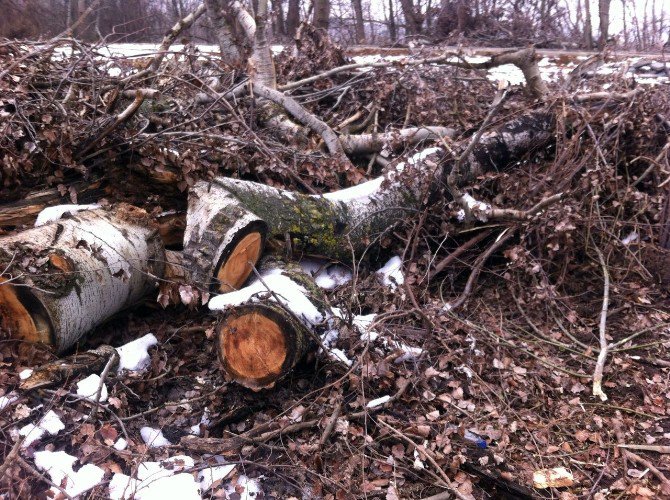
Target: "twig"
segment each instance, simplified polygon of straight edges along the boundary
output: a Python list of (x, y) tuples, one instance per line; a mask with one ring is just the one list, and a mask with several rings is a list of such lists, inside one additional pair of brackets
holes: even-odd
[(342, 407), (342, 402), (340, 401), (336, 406), (320, 438), (319, 443), (319, 447), (323, 447), (326, 442), (330, 436), (334, 428), (341, 411)]
[(472, 238), (457, 248), (437, 264), (435, 266), (429, 275), (429, 279), (433, 279), (436, 275), (442, 271), (466, 251), (490, 235), (494, 231), (490, 229), (482, 232)]
[(118, 363), (120, 357), (117, 350), (114, 349), (102, 372), (100, 376), (100, 381), (98, 385), (97, 389), (93, 403), (93, 406), (89, 415), (88, 420), (92, 418), (97, 411), (100, 405), (100, 400), (102, 389), (111, 369)]
[(14, 464), (14, 461), (18, 455), (23, 439), (18, 439), (14, 444), (12, 448), (6, 456), (2, 464), (0, 464), (0, 477), (4, 477), (5, 473), (10, 466)]
[(481, 271), (484, 264), (493, 253), (515, 234), (517, 228), (507, 228), (500, 234), (498, 238), (478, 259), (467, 281), (464, 289), (462, 293), (455, 301), (447, 303), (443, 306), (443, 310), (447, 311), (451, 311), (463, 305), (469, 297)]
[(41, 473), (18, 454), (15, 458), (20, 465), (28, 472), (34, 476), (40, 479), (46, 483), (53, 488), (57, 489), (65, 498), (71, 500), (74, 498), (66, 492), (66, 490), (59, 485), (55, 484), (52, 480), (45, 475)]
[(604, 284), (603, 297), (599, 328), (599, 332), (600, 352), (597, 359), (595, 370), (593, 376), (593, 388), (592, 392), (594, 396), (600, 397), (601, 401), (607, 401), (607, 396), (602, 389), (602, 380), (604, 367), (607, 355), (610, 347), (606, 337), (606, 329), (607, 313), (609, 304), (610, 282), (610, 278), (606, 263), (603, 255), (599, 248), (594, 245), (595, 250), (597, 254), (602, 268), (604, 279)]
[(431, 452), (422, 445), (416, 443), (404, 434), (379, 418), (376, 421), (390, 430), (404, 441), (417, 449), (421, 454), (425, 456), (427, 460), (436, 470), (444, 482), (446, 486), (451, 492), (454, 495), (458, 498), (463, 500), (467, 500), (467, 497), (460, 493), (453, 485), (451, 481), (444, 471), (439, 465), (433, 456)]
[(630, 450), (651, 451), (656, 452), (662, 454), (670, 454), (670, 446), (658, 445), (631, 444), (618, 444), (616, 447)]
[(253, 92), (258, 96), (267, 99), (284, 108), (293, 117), (314, 132), (320, 135), (323, 139), (330, 153), (342, 161), (350, 163), (342, 146), (337, 135), (327, 124), (307, 110), (293, 98), (278, 91), (257, 83), (253, 83), (252, 88)]

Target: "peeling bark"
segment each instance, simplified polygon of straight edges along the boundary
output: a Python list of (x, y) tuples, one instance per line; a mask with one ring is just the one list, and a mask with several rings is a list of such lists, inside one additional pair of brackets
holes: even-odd
[(10, 236), (0, 237), (0, 305), (3, 327), (13, 336), (27, 341), (51, 344), (58, 352), (63, 351), (75, 344), (80, 337), (119, 311), (135, 304), (157, 285), (157, 277), (162, 277), (165, 257), (158, 229), (143, 210), (127, 205), (120, 205), (113, 209), (88, 211)]

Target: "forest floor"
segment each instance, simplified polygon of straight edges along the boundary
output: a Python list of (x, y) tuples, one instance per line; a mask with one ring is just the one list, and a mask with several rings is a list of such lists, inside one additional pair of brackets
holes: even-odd
[[(642, 90), (627, 102), (606, 108), (582, 108), (583, 133), (557, 135), (557, 145), (521, 163), (517, 171), (485, 175), (471, 189), (480, 198), (517, 209), (549, 192), (567, 191), (567, 199), (517, 228), (517, 237), (488, 260), (466, 305), (454, 311), (444, 305), (460, 296), (480, 256), (506, 228), (495, 223), (458, 229), (455, 206), (439, 203), (402, 225), (369, 261), (349, 269), (354, 278), (328, 291), (329, 301), (344, 312), (336, 346), (346, 361), (312, 354), (272, 389), (254, 392), (223, 380), (213, 338), (216, 315), (184, 306), (163, 309), (153, 299), (97, 328), (77, 346), (78, 353), (105, 343), (118, 347), (152, 333), (146, 366), (105, 377), (106, 400), (95, 406), (79, 384), (90, 374), (74, 376), (51, 388), (20, 391), (20, 374), (56, 357), (49, 349), (5, 338), (0, 343), (0, 498), (30, 498), (40, 495), (128, 498), (134, 489), (136, 498), (426, 498), (453, 489), (467, 498), (670, 498), (670, 306), (667, 249), (648, 257), (647, 244), (658, 248), (669, 220), (667, 138), (670, 133), (669, 76), (645, 68), (629, 72), (638, 57), (605, 61), (566, 92)], [(147, 169), (176, 169), (180, 190), (153, 188), (134, 170), (104, 195), (108, 201), (132, 201), (155, 213), (184, 209), (184, 187), (212, 171), (299, 190), (304, 188), (282, 169), (288, 164), (316, 192), (331, 191), (376, 175), (380, 168), (367, 158), (358, 159), (356, 172), (339, 169), (316, 153), (297, 155), (294, 148), (246, 129), (248, 103), (214, 117), (186, 106), (194, 94), (185, 77), (206, 74), (207, 65), (187, 56), (176, 58), (160, 78), (179, 76), (163, 90), (184, 107), (154, 110), (170, 124), (181, 123), (191, 131), (208, 130), (239, 136), (246, 146), (198, 136), (146, 139), (147, 125), (139, 117), (105, 148), (116, 165), (130, 158), (120, 145), (145, 139), (133, 152)], [(498, 79), (520, 84), (516, 68), (496, 68), (488, 75), (440, 66), (398, 67), (337, 76), (304, 91), (303, 102), (334, 125), (375, 103), (378, 130), (396, 125), (445, 125), (472, 135), (487, 113)], [(4, 203), (20, 203), (27, 192), (66, 184), (73, 179), (95, 180), (100, 164), (86, 163), (87, 173), (69, 171), (54, 159), (96, 124), (86, 109), (70, 123), (31, 89), (19, 89), (31, 68), (16, 69), (16, 88), (0, 83), (0, 109), (9, 114), (10, 99), (26, 98), (25, 117), (38, 116), (43, 140), (58, 149), (46, 164), (20, 157), (16, 171), (6, 165), (0, 195)], [(555, 55), (539, 63), (552, 92), (552, 110), (565, 106), (565, 79), (582, 59)], [(605, 317), (609, 346), (603, 388), (608, 400), (591, 395), (605, 291), (611, 295)], [(278, 56), (279, 82), (301, 78), (337, 62)], [(564, 487), (534, 488), (534, 473), (561, 467), (570, 475)], [(539, 104), (518, 90), (499, 112), (500, 121)], [(405, 264), (395, 283), (384, 283), (376, 271), (394, 254)], [(129, 72), (139, 57), (112, 55), (94, 67)], [(454, 251), (484, 230), (490, 232), (438, 273), (431, 272)], [(373, 49), (356, 48), (357, 63), (380, 57)], [(72, 62), (68, 55), (55, 66), (62, 76)], [(85, 68), (72, 73), (86, 87)], [(3, 227), (8, 234), (30, 224)], [(86, 118), (88, 124), (79, 131), (72, 125)], [(270, 160), (262, 148), (269, 144), (274, 156)]]

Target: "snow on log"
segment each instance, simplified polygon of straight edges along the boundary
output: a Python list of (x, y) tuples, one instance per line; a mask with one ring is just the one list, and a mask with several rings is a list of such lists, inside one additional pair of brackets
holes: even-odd
[(158, 228), (146, 212), (133, 206), (122, 204), (114, 208), (81, 212), (17, 234), (0, 238), (0, 314), (3, 328), (16, 338), (53, 345), (57, 351), (65, 351), (87, 332), (121, 310), (138, 302), (151, 290), (156, 287), (157, 281), (163, 274), (165, 255)]
[(217, 296), (209, 301), (210, 310), (225, 311), (217, 328), (219, 360), (228, 379), (233, 380), (250, 389), (257, 390), (274, 386), (275, 382), (287, 374), (304, 355), (316, 347), (318, 336), (318, 327), (326, 325), (332, 315), (321, 290), (310, 276), (303, 271), (299, 266), (268, 260), (262, 266), (261, 277), (246, 288)]
[[(459, 153), (466, 150), (468, 140), (453, 145), (452, 150), (456, 155), (437, 147), (421, 150), (402, 162), (390, 166), (383, 176), (350, 188), (319, 196), (312, 196), (283, 190), (250, 181), (219, 177), (209, 181), (201, 181), (191, 190), (185, 239), (184, 256), (198, 283), (209, 285), (219, 282), (220, 292), (240, 287), (251, 273), (249, 262), (257, 262), (266, 235), (282, 242), (289, 241), (293, 250), (345, 261), (360, 255), (400, 221), (415, 214), (429, 198), (449, 196), (444, 191), (448, 175)], [(531, 152), (548, 144), (554, 134), (554, 114), (536, 112), (520, 116), (483, 134), (462, 164), (458, 181), (462, 185), (491, 170), (507, 168)]]

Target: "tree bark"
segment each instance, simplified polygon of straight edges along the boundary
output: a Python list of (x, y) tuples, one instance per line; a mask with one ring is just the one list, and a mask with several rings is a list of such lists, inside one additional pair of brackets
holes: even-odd
[(318, 29), (328, 30), (329, 26), (330, 11), (331, 7), (330, 4), (330, 0), (314, 0), (314, 10), (313, 25)]
[(13, 336), (27, 341), (51, 344), (59, 352), (68, 349), (84, 334), (121, 310), (135, 304), (157, 285), (157, 279), (163, 275), (165, 256), (158, 229), (143, 210), (123, 204), (111, 210), (103, 209), (88, 211), (13, 235), (0, 238), (0, 306), (3, 327)]
[(389, 30), (390, 41), (394, 44), (397, 40), (397, 31), (393, 6), (393, 0), (388, 0), (389, 12), (388, 14)]
[(297, 31), (300, 20), (300, 0), (288, 0), (288, 7), (286, 19), (286, 29), (288, 37), (294, 38)]
[(610, 6), (611, 0), (599, 0), (599, 24), (600, 28), (599, 47), (601, 51), (605, 48), (608, 39), (609, 23), (609, 16)]
[(419, 35), (422, 31), (422, 18), (420, 13), (416, 12), (414, 4), (412, 0), (401, 0), (401, 5), (405, 19), (405, 28), (407, 36)]
[(590, 4), (590, 0), (585, 0), (584, 5), (585, 12), (584, 31), (585, 44), (587, 49), (590, 50), (593, 48), (592, 19), (591, 16)]
[(208, 16), (210, 20), (213, 32), (219, 46), (222, 62), (232, 66), (240, 65), (242, 62), (243, 55), (231, 29), (225, 17), (224, 7), (221, 0), (205, 0), (205, 4)]
[(356, 43), (361, 44), (365, 43), (365, 27), (364, 23), (363, 14), (362, 4), (361, 0), (352, 0), (352, 6), (354, 11), (355, 19), (355, 23)]

